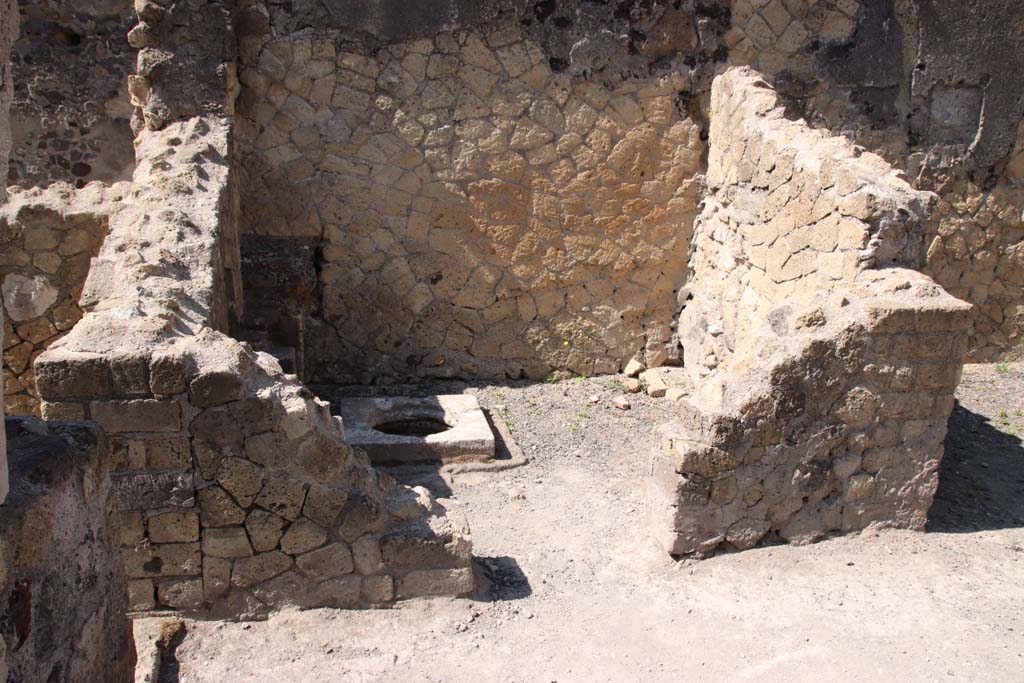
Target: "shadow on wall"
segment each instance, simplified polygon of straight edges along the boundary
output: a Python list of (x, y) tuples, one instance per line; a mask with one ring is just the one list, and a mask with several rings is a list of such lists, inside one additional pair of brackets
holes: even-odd
[(970, 411), (958, 403), (950, 417), (945, 444), (945, 453), (940, 468), (938, 489), (927, 522), (927, 531), (961, 533), (1022, 527), (1024, 523), (1024, 445), (1019, 437), (1001, 430), (985, 416)]

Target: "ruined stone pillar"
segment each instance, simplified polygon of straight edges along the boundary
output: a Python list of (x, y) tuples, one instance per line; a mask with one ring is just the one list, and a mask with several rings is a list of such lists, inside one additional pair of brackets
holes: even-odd
[[(18, 14), (16, 0), (0, 0), (0, 202), (6, 201), (6, 190), (7, 166), (11, 143), (9, 111), (13, 96), (13, 79), (10, 61), (11, 48), (18, 34)], [(7, 456), (6, 451), (6, 439), (3, 422), (3, 387), (0, 379), (0, 504), (5, 500), (9, 489)], [(2, 305), (0, 307), (0, 330), (3, 323)]]

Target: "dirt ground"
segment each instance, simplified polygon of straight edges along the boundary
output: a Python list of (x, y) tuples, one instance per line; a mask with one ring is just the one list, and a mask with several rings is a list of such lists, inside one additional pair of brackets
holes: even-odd
[[(250, 681), (332, 682), (769, 681), (1024, 681), (1024, 449), (1017, 434), (1024, 434), (1024, 365), (967, 367), (960, 390), (928, 532), (871, 531), (802, 547), (774, 546), (697, 561), (673, 561), (654, 546), (643, 530), (643, 468), (655, 425), (670, 419), (670, 402), (632, 394), (630, 411), (611, 408), (611, 399), (622, 392), (611, 378), (469, 388), (492, 413), (506, 420), (531, 463), (509, 471), (420, 478), (467, 506), (481, 586), (472, 598), (417, 600), (379, 611), (288, 610), (256, 623), (190, 622), (161, 680), (195, 683)], [(445, 385), (439, 391), (461, 392), (466, 385)]]

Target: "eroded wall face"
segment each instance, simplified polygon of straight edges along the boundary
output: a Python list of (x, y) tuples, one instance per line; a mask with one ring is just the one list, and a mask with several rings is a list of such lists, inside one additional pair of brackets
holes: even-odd
[(10, 184), (25, 187), (45, 186), (61, 180), (80, 188), (92, 180), (113, 181), (130, 179), (134, 161), (130, 120), (132, 111), (127, 92), (127, 77), (134, 69), (135, 51), (129, 46), (126, 35), (136, 19), (131, 0), (20, 0), (21, 34), (13, 49), (12, 62), (16, 85), (11, 117), (14, 144), (10, 160), (3, 168)]
[[(428, 37), (374, 38), (346, 30), (294, 30), (270, 39), (268, 31), (294, 28), (295, 16), (263, 18), (266, 29), (242, 40), (239, 151), (245, 240), (253, 252), (277, 241), (308, 246), (317, 292), (311, 298), (305, 287), (295, 287), (293, 303), (305, 297), (305, 370), (315, 380), (367, 381), (376, 376), (542, 377), (559, 368), (579, 373), (615, 372), (634, 355), (658, 366), (676, 352), (672, 328), (702, 181), (703, 147), (700, 122), (688, 112), (692, 93), (713, 37), (699, 38), (695, 11), (659, 13), (659, 21), (676, 21), (671, 45), (654, 44), (632, 72), (629, 46), (566, 42), (563, 56), (551, 45), (558, 21), (576, 31), (584, 11), (567, 2), (551, 16), (528, 9), (531, 26), (517, 13), (458, 30), (440, 28)], [(250, 291), (249, 312), (257, 326), (273, 327), (282, 296)], [(617, 48), (624, 54), (613, 70), (602, 69)]]

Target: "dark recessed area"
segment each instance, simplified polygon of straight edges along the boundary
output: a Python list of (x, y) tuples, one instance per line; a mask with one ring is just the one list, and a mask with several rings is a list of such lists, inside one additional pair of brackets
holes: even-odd
[(426, 417), (412, 417), (410, 418), (402, 418), (385, 422), (375, 426), (375, 430), (383, 433), (400, 436), (424, 437), (446, 431), (451, 428), (446, 423), (439, 419)]

